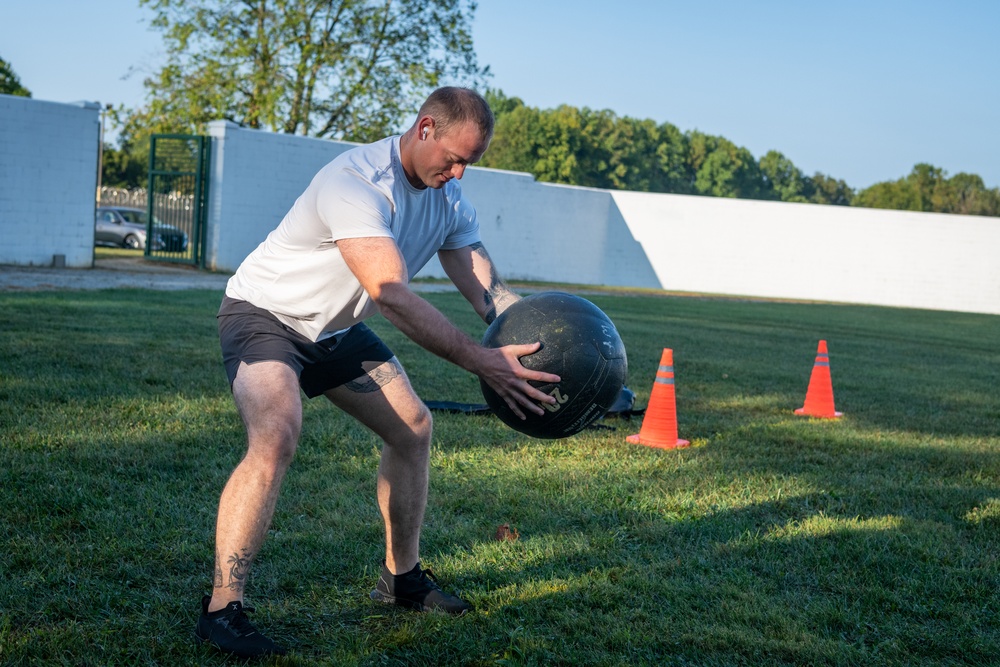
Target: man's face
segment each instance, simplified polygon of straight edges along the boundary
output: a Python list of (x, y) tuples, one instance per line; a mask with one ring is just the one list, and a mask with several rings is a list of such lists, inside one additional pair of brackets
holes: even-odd
[(438, 189), (453, 178), (461, 179), (467, 166), (480, 160), (488, 147), (489, 140), (483, 140), (477, 127), (472, 123), (452, 126), (447, 133), (442, 134), (431, 123), (425, 139), (420, 140), (414, 152), (413, 166), (416, 176), (425, 186)]

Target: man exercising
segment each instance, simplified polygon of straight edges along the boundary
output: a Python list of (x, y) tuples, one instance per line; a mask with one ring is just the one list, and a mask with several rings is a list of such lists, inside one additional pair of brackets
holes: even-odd
[(416, 121), (405, 133), (347, 151), (321, 169), (275, 230), (247, 257), (230, 280), (218, 316), (220, 340), (233, 397), (247, 432), (248, 450), (223, 489), (217, 515), (213, 594), (204, 596), (196, 631), (198, 637), (225, 651), (244, 657), (284, 653), (284, 649), (256, 630), (243, 607), (244, 585), (272, 518), (281, 483), (296, 450), (302, 423), (301, 391), (310, 398), (321, 395), (372, 430), (383, 442), (375, 492), (384, 523), (386, 548), (381, 574), (371, 598), (416, 610), (464, 614), (471, 606), (441, 589), (419, 562), (420, 533), (427, 501), (432, 420), (427, 408), (415, 393), (401, 365), (384, 343), (361, 321), (377, 312), (422, 347), (484, 379), (522, 419), (527, 411), (543, 415), (541, 404), (556, 402), (528, 382), (556, 383), (559, 376), (525, 369), (518, 358), (538, 351), (539, 343), (491, 349), (480, 346), (409, 288), (408, 281), (436, 253), (449, 278), (487, 324), (518, 298), (500, 279), (480, 238), (476, 214), (458, 184), (467, 166), (481, 159), (492, 137), (494, 117), (484, 98), (470, 89), (448, 87), (435, 90), (421, 106)]

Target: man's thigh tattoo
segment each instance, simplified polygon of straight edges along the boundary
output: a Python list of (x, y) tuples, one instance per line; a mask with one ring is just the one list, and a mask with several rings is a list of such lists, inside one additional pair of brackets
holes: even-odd
[(356, 393), (370, 393), (378, 391), (396, 378), (403, 374), (403, 370), (397, 359), (393, 357), (389, 361), (379, 364), (373, 368), (368, 367), (377, 362), (363, 362), (362, 367), (367, 369), (366, 374), (346, 383), (344, 386), (349, 390)]

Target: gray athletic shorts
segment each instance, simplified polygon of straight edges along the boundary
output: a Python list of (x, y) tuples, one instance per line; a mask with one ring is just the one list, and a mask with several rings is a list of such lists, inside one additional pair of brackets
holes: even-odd
[(223, 300), (217, 318), (224, 363), (231, 387), (236, 377), (240, 362), (279, 361), (296, 370), (301, 388), (310, 399), (366, 374), (362, 362), (384, 362), (393, 358), (393, 352), (362, 322), (335, 337), (313, 342), (279, 321), (272, 313), (244, 301), (233, 299), (227, 296)]

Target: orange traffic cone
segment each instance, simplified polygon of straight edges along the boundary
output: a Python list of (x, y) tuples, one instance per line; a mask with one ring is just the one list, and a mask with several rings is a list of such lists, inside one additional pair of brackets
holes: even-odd
[(682, 448), (690, 445), (689, 441), (678, 439), (678, 430), (674, 379), (673, 354), (671, 349), (664, 349), (651, 393), (650, 402), (643, 419), (639, 434), (629, 436), (625, 439), (631, 443), (666, 449)]
[(843, 413), (835, 411), (833, 391), (826, 340), (820, 340), (814, 365), (808, 387), (804, 407), (794, 410), (795, 414), (823, 418), (839, 418)]

